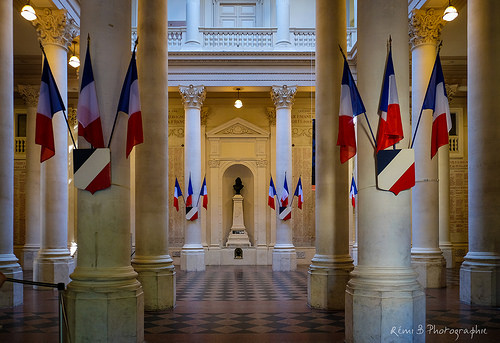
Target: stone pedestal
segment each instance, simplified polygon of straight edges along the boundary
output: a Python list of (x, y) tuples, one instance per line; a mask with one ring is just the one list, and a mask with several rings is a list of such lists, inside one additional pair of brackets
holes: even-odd
[(243, 197), (239, 194), (233, 195), (233, 223), (231, 228), (229, 234), (226, 246), (251, 246), (249, 239), (249, 237), (244, 224), (243, 207)]

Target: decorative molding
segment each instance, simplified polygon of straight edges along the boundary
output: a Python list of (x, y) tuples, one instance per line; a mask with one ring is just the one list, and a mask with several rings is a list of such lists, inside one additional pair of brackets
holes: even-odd
[(176, 136), (182, 138), (184, 137), (184, 128), (182, 127), (180, 128), (169, 128), (169, 131), (168, 136)]
[(301, 136), (312, 137), (312, 127), (308, 128), (292, 128), (292, 136)]
[(43, 45), (50, 44), (55, 44), (60, 46), (67, 50), (70, 45), (71, 45), (74, 38), (79, 35), (79, 30), (74, 20), (69, 18), (66, 10), (57, 10), (48, 8), (44, 8), (37, 11), (37, 18), (32, 23), (36, 30), (37, 34)]
[(211, 168), (219, 168), (221, 163), (221, 161), (219, 160), (214, 159), (210, 159), (208, 162), (208, 166)]
[(267, 167), (268, 163), (268, 161), (264, 159), (260, 159), (262, 160), (256, 160), (255, 162), (257, 167), (260, 168)]
[(276, 109), (272, 107), (267, 107), (266, 109), (266, 113), (269, 123), (270, 126), (275, 126), (276, 124)]
[(440, 38), (441, 31), (445, 23), (445, 22), (442, 18), (442, 13), (433, 8), (429, 8), (425, 10), (421, 9), (415, 9), (411, 11), (411, 15), (409, 19), (409, 28), (410, 44), (412, 49), (423, 44), (437, 44)]
[(446, 92), (448, 99), (449, 103), (451, 103), (452, 102), (455, 95), (458, 89), (459, 84), (453, 84), (451, 85), (445, 84)]
[(77, 108), (71, 107), (69, 107), (67, 111), (67, 117), (70, 127), (76, 128), (78, 124), (77, 117)]
[(182, 101), (185, 108), (192, 107), (199, 109), (201, 108), (206, 97), (206, 90), (203, 85), (197, 86), (193, 86), (192, 84), (188, 86), (179, 86), (179, 91), (182, 97)]
[(297, 87), (295, 86), (288, 87), (286, 84), (282, 86), (272, 86), (271, 96), (276, 108), (286, 108), (291, 109), (297, 89)]
[(200, 123), (202, 126), (206, 126), (207, 125), (207, 121), (209, 116), (209, 108), (207, 108), (205, 107), (201, 109), (200, 118)]
[(241, 118), (235, 118), (211, 130), (206, 134), (208, 138), (233, 137), (258, 138), (267, 138), (270, 133), (249, 122)]
[(39, 86), (27, 85), (17, 85), (17, 90), (18, 92), (21, 96), (23, 100), (25, 105), (28, 107), (37, 107), (38, 102), (39, 90)]

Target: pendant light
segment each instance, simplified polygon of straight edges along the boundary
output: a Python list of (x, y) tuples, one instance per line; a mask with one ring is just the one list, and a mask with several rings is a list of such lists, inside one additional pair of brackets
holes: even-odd
[(243, 105), (239, 95), (240, 88), (236, 88), (236, 89), (238, 92), (238, 97), (234, 104), (234, 107), (238, 108), (238, 109), (242, 107)]
[(34, 9), (30, 4), (30, 1), (28, 0), (27, 4), (26, 5), (22, 7), (21, 13), (22, 17), (29, 21), (33, 21), (33, 20), (37, 19), (36, 13)]
[(449, 0), (449, 5), (445, 10), (443, 15), (443, 19), (446, 21), (451, 21), (455, 19), (458, 15), (458, 13), (457, 9), (453, 6), (451, 4), (451, 0)]

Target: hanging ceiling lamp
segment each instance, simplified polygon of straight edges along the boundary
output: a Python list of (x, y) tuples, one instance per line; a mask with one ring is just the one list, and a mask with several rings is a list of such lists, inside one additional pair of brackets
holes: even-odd
[(443, 19), (446, 21), (451, 21), (455, 19), (458, 15), (458, 13), (457, 9), (453, 6), (451, 4), (451, 0), (449, 0), (449, 5), (445, 10), (443, 15)]
[(236, 89), (238, 92), (238, 97), (234, 104), (234, 107), (239, 108), (241, 108), (243, 105), (241, 100), (240, 99), (239, 94), (240, 88), (236, 88)]
[(70, 66), (74, 68), (78, 68), (80, 65), (80, 61), (77, 55), (76, 54), (75, 49), (77, 41), (73, 41), (73, 53), (68, 62)]
[(30, 4), (30, 1), (28, 0), (27, 4), (24, 6), (23, 7), (21, 11), (21, 14), (26, 20), (31, 21), (35, 20), (37, 18), (36, 13), (34, 9)]

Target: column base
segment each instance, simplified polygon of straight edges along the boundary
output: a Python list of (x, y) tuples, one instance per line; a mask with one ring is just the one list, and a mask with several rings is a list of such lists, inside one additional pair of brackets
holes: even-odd
[(61, 282), (67, 284), (71, 281), (69, 275), (74, 271), (74, 261), (71, 257), (68, 249), (40, 249), (33, 263), (33, 281), (52, 283), (56, 284)]
[[(17, 306), (23, 304), (23, 284), (5, 281), (3, 285), (0, 289), (0, 308), (7, 308)], [(23, 280), (23, 272), (20, 265), (19, 265), (17, 257), (13, 254), (0, 254), (0, 271), (8, 278), (18, 279)]]
[(87, 268), (76, 268), (72, 276), (73, 281), (69, 285), (64, 293), (64, 297), (68, 319), (69, 333), (72, 342), (114, 342), (135, 343), (144, 341), (144, 296), (141, 285), (135, 278), (137, 275), (131, 266), (101, 269)]
[(345, 291), (347, 283), (349, 280), (349, 274), (354, 267), (352, 258), (348, 255), (337, 257), (321, 255), (317, 255), (312, 259), (312, 263), (309, 267), (308, 276), (308, 305), (312, 308), (331, 310), (344, 310), (345, 306)]
[(268, 265), (268, 249), (266, 245), (258, 245), (256, 249), (256, 264), (259, 265)]
[(500, 306), (500, 255), (493, 253), (470, 252), (465, 256), (465, 260), (460, 269), (460, 301), (470, 304), (490, 306)]
[(293, 245), (289, 245), (283, 246), (275, 245), (272, 255), (272, 271), (295, 271), (297, 268), (296, 251)]
[(425, 288), (442, 288), (446, 287), (446, 261), (443, 256), (441, 250), (436, 251), (435, 249), (431, 250), (423, 249), (412, 249), (411, 252), (412, 266), (417, 273), (417, 281)]
[(351, 274), (351, 278), (347, 285), (345, 305), (345, 341), (349, 343), (358, 342), (406, 342), (410, 343), (425, 342), (425, 293), (417, 281), (415, 272), (410, 268), (381, 268), (357, 266)]
[(155, 256), (140, 256), (136, 255), (132, 261), (132, 265), (134, 269), (138, 274), (137, 280), (141, 283), (144, 294), (144, 309), (148, 311), (155, 311), (174, 308), (176, 299), (176, 274), (172, 259), (169, 255)]
[(443, 243), (439, 245), (440, 248), (442, 252), (444, 258), (446, 262), (446, 268), (453, 268), (453, 247), (451, 243), (449, 242), (445, 243)]
[(37, 245), (25, 245), (22, 249), (21, 256), (21, 261), (22, 267), (24, 271), (32, 271), (33, 267), (34, 261), (41, 246)]
[(205, 271), (205, 252), (201, 245), (197, 246), (184, 245), (181, 251), (181, 270), (190, 271)]

